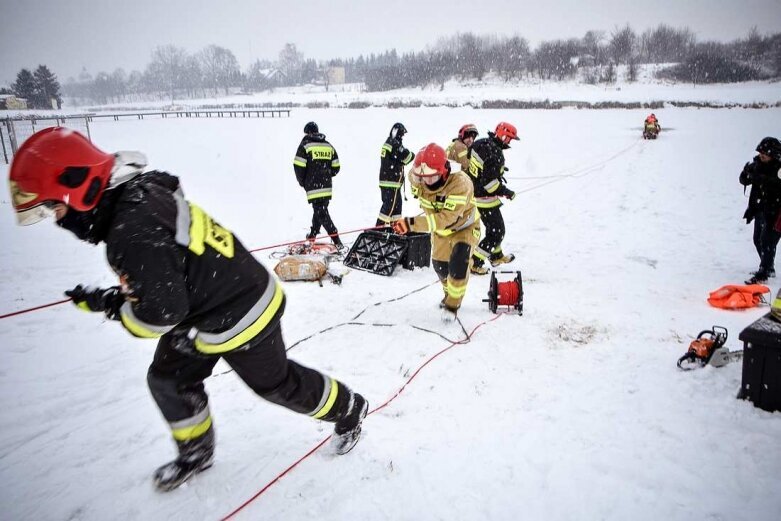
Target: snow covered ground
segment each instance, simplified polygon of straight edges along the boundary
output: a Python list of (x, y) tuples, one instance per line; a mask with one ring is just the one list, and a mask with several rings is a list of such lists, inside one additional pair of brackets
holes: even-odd
[[(732, 313), (707, 306), (708, 291), (743, 280), (759, 263), (742, 217), (746, 201), (736, 176), (762, 136), (778, 134), (781, 109), (750, 110), (668, 109), (656, 111), (665, 130), (656, 142), (639, 141), (643, 111), (513, 111), (436, 108), (397, 110), (372, 108), (364, 110), (294, 109), (289, 119), (96, 121), (91, 126), (93, 141), (105, 150), (144, 150), (153, 166), (181, 176), (186, 195), (235, 232), (250, 249), (304, 238), (311, 213), (292, 173), (292, 159), (305, 122), (315, 119), (341, 156), (342, 172), (336, 177), (332, 216), (342, 231), (372, 226), (380, 205), (377, 178), (380, 146), (395, 120), (408, 126), (407, 146), (415, 151), (432, 140), (445, 145), (462, 123), (473, 122), (484, 132), (503, 119), (517, 125), (522, 139), (507, 152), (508, 184), (519, 196), (503, 208), (508, 230), (504, 248), (519, 257), (510, 268), (524, 271), (525, 314), (494, 317), (484, 302), (489, 277), (472, 277), (460, 317), (473, 339), (434, 358), (388, 406), (366, 418), (364, 438), (348, 456), (336, 458), (319, 449), (242, 510), (236, 519), (418, 520), (435, 519), (776, 520), (781, 510), (781, 413), (768, 413), (735, 398), (741, 379), (741, 364), (682, 373), (674, 365), (696, 333), (717, 324), (729, 328), (729, 348), (741, 349), (737, 334), (768, 308)], [(233, 511), (326, 438), (331, 428), (257, 399), (232, 372), (207, 380), (218, 439), (216, 465), (173, 493), (155, 493), (150, 472), (175, 455), (168, 431), (146, 388), (145, 373), (156, 344), (131, 338), (119, 325), (64, 304), (0, 321), (0, 393), (0, 503), (4, 518), (89, 520), (218, 519)], [(455, 340), (464, 335), (458, 325), (441, 323), (437, 307), (441, 295), (431, 268), (397, 272), (390, 278), (352, 270), (341, 285), (287, 282), (288, 306), (283, 323), (287, 345), (361, 314), (359, 322), (394, 326), (349, 325), (332, 329), (297, 345), (289, 356), (344, 380), (378, 406), (392, 398), (418, 368), (451, 344), (421, 327)], [(100, 247), (85, 246), (51, 224), (17, 228), (7, 195), (0, 195), (0, 230), (7, 244), (0, 252), (0, 314), (59, 300), (76, 283), (115, 284)], [(404, 203), (406, 216), (420, 212), (412, 198)], [(271, 268), (274, 264), (265, 251), (257, 256)]]

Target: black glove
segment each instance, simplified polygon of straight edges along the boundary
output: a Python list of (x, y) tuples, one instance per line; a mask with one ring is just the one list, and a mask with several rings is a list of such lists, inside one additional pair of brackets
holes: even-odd
[(65, 291), (65, 295), (71, 298), (76, 306), (86, 311), (99, 312), (105, 312), (108, 318), (114, 320), (119, 319), (119, 309), (124, 302), (124, 298), (118, 285), (107, 289), (101, 288), (96, 288), (79, 284), (71, 290)]
[(505, 190), (505, 194), (504, 194), (507, 199), (512, 200), (516, 197), (516, 193), (510, 189), (509, 188)]

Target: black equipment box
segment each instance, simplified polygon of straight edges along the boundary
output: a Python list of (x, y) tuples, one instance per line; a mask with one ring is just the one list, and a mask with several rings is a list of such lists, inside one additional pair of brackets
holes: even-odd
[(426, 267), (430, 266), (431, 249), (430, 234), (411, 232), (405, 235), (399, 235), (389, 232), (370, 230), (360, 234), (348, 252), (343, 261), (344, 265), (382, 275), (389, 276), (393, 274), (396, 265), (400, 264), (405, 268), (411, 270), (417, 267)]
[(781, 323), (769, 313), (747, 327), (740, 333), (739, 338), (744, 344), (741, 388), (738, 397), (753, 402), (755, 406), (768, 411), (781, 411)]

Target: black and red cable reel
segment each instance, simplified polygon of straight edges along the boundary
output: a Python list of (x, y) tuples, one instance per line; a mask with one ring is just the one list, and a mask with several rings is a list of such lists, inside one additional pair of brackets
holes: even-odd
[[(488, 302), (490, 310), (494, 313), (500, 313), (499, 307), (502, 306), (507, 308), (505, 312), (515, 311), (519, 315), (523, 315), (523, 288), (522, 275), (521, 271), (492, 271), (491, 276), (488, 294), (488, 299), (484, 299), (483, 302)], [(499, 282), (497, 278), (497, 273), (504, 274), (516, 274), (515, 278), (509, 281)]]

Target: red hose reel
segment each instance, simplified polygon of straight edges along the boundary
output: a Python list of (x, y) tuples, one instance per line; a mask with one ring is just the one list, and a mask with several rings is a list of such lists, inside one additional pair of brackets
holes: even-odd
[[(499, 313), (499, 306), (507, 306), (507, 312), (514, 309), (519, 315), (523, 315), (523, 290), (522, 275), (520, 271), (499, 271), (501, 272), (492, 271), (491, 276), (488, 294), (488, 299), (484, 299), (483, 302), (488, 302), (490, 310), (494, 313)], [(515, 279), (505, 282), (499, 282), (496, 276), (497, 273), (506, 274), (516, 274)]]

